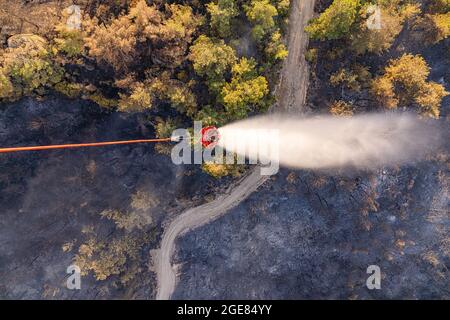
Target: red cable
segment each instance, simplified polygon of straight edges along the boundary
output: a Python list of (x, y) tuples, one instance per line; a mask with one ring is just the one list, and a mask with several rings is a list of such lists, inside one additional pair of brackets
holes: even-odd
[(90, 143), (70, 144), (56, 145), (38, 146), (22, 147), (0, 148), (0, 153), (6, 153), (22, 151), (35, 151), (39, 150), (60, 149), (71, 148), (90, 147), (94, 147), (112, 145), (117, 145), (139, 143), (165, 142), (171, 141), (171, 138), (164, 138), (160, 139), (148, 139), (132, 140), (116, 141), (102, 142)]

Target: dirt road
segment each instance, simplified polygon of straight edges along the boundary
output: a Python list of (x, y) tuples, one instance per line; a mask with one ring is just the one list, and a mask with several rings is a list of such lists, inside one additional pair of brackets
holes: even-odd
[(176, 275), (170, 262), (175, 246), (175, 241), (177, 237), (189, 231), (214, 220), (238, 204), (256, 190), (262, 184), (266, 181), (267, 176), (261, 176), (259, 168), (255, 168), (251, 173), (240, 181), (233, 187), (231, 192), (224, 193), (213, 201), (197, 207), (187, 210), (170, 223), (163, 236), (161, 245), (161, 249), (158, 253), (157, 262), (158, 292), (157, 299), (169, 299), (175, 287), (176, 281)]
[[(163, 235), (160, 249), (154, 257), (158, 284), (157, 300), (169, 300), (176, 286), (176, 272), (170, 262), (175, 249), (175, 241), (178, 236), (213, 221), (237, 205), (251, 194), (268, 179), (268, 176), (261, 176), (260, 168), (256, 167), (235, 185), (230, 187), (230, 191), (223, 194), (211, 202), (188, 210), (183, 213), (170, 223)], [(278, 102), (276, 107), (281, 110), (299, 112), (303, 111), (308, 83), (308, 67), (304, 57), (304, 53), (308, 44), (308, 39), (303, 28), (312, 17), (315, 0), (293, 0), (290, 15), (288, 42), (289, 55), (284, 64), (280, 80), (280, 84), (277, 90)]]
[(281, 74), (280, 85), (277, 90), (278, 104), (278, 110), (288, 112), (303, 113), (305, 108), (304, 105), (306, 97), (309, 79), (309, 74), (308, 65), (304, 57), (308, 44), (308, 37), (303, 28), (307, 25), (309, 20), (313, 17), (315, 0), (294, 0), (292, 4), (289, 22), (288, 43), (289, 54), (284, 63), (283, 69)]

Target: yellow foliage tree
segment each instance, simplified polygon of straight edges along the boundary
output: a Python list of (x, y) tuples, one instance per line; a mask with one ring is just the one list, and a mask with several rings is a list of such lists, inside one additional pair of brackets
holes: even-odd
[(353, 106), (345, 101), (339, 100), (340, 101), (335, 101), (330, 107), (330, 113), (336, 116), (352, 116), (353, 114)]
[(255, 106), (259, 107), (263, 105), (264, 99), (269, 92), (268, 83), (264, 76), (258, 76), (255, 69), (257, 63), (252, 59), (242, 58), (239, 62), (234, 65), (232, 69), (232, 79), (230, 83), (226, 83), (221, 92), (221, 97), (226, 110), (232, 118), (237, 119), (244, 118), (249, 110), (251, 110), (251, 106)]
[(0, 89), (1, 94), (4, 98), (13, 99), (26, 95), (34, 93), (43, 94), (45, 89), (61, 81), (63, 74), (61, 67), (52, 60), (52, 54), (45, 39), (35, 35), (16, 35), (8, 39), (8, 48), (4, 50), (0, 56), (0, 68), (1, 72), (0, 79), (1, 88)]
[(152, 104), (152, 98), (149, 89), (145, 87), (145, 85), (141, 83), (135, 83), (130, 94), (128, 95), (123, 94), (119, 94), (120, 98), (118, 104), (118, 110), (121, 111), (131, 112), (142, 111), (151, 108)]
[(224, 159), (224, 163), (220, 164), (209, 162), (204, 163), (202, 166), (202, 170), (215, 178), (221, 178), (227, 176), (239, 177), (244, 171), (245, 167), (245, 165), (239, 164), (226, 164)]
[[(390, 48), (394, 40), (401, 31), (403, 22), (399, 14), (393, 11), (384, 8), (380, 10), (380, 15), (381, 29), (368, 28), (367, 21), (365, 18), (361, 21), (357, 31), (353, 32), (350, 37), (351, 45), (352, 48), (356, 53), (361, 54), (368, 52), (379, 54)], [(362, 16), (366, 17), (366, 11), (362, 10)]]
[[(89, 55), (93, 57), (99, 62), (109, 64), (117, 71), (126, 71), (130, 65), (135, 60), (136, 50), (135, 52), (136, 38), (136, 25), (132, 24), (128, 16), (122, 16), (117, 19), (114, 19), (111, 24), (107, 26), (103, 25), (96, 25), (93, 27), (93, 31), (85, 40), (86, 45), (89, 49)], [(95, 24), (95, 19), (93, 23)]]
[(425, 60), (419, 55), (404, 54), (402, 57), (390, 61), (389, 65), (385, 69), (384, 75), (376, 78), (373, 82), (372, 87), (372, 91), (376, 98), (388, 108), (395, 108), (400, 104), (405, 105), (416, 102), (422, 109), (425, 114), (435, 117), (439, 117), (439, 109), (442, 99), (449, 94), (441, 84), (426, 81), (430, 70)]
[(60, 24), (55, 28), (57, 35), (54, 40), (56, 45), (56, 48), (60, 51), (64, 52), (68, 57), (73, 57), (79, 55), (83, 52), (84, 48), (84, 34), (82, 31), (74, 29), (72, 30), (67, 28), (66, 24)]
[(75, 258), (75, 263), (80, 267), (82, 275), (86, 275), (90, 272), (93, 272), (96, 279), (99, 280), (104, 280), (113, 275), (119, 275), (127, 271), (127, 262), (138, 259), (138, 254), (140, 249), (145, 242), (138, 238), (128, 235), (123, 237), (113, 239), (110, 241), (100, 241), (94, 238), (91, 238), (85, 243), (80, 246), (78, 253)]
[(424, 29), (425, 33), (425, 37), (426, 41), (430, 44), (435, 44), (449, 37), (450, 33), (450, 12), (443, 14), (436, 14), (432, 15), (428, 14), (423, 19), (421, 24)]

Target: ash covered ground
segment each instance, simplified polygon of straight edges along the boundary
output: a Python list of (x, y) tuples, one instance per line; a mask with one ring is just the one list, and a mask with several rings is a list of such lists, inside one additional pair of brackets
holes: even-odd
[[(181, 279), (173, 298), (184, 299), (369, 299), (375, 298), (422, 299), (449, 298), (448, 284), (449, 247), (448, 230), (448, 174), (442, 172), (443, 166), (434, 161), (420, 166), (382, 172), (368, 176), (337, 178), (306, 172), (290, 172), (285, 169), (239, 206), (220, 219), (182, 237), (178, 242), (179, 251), (176, 260), (181, 266)], [(381, 290), (368, 290), (366, 286), (366, 270), (369, 265), (378, 265), (382, 271)]]
[[(444, 101), (440, 120), (444, 142), (440, 150), (426, 161), (395, 168), (386, 168), (370, 172), (317, 172), (283, 169), (243, 203), (218, 220), (187, 234), (178, 240), (178, 251), (174, 260), (180, 267), (180, 280), (173, 298), (185, 299), (450, 299), (450, 283), (448, 271), (450, 261), (450, 241), (449, 163), (448, 125), (450, 101), (448, 96)], [(382, 275), (381, 290), (369, 290), (366, 285), (367, 269), (371, 265), (379, 265)]]
[[(317, 172), (283, 169), (244, 202), (219, 219), (181, 237), (177, 242), (178, 251), (174, 259), (180, 270), (180, 281), (172, 297), (180, 299), (450, 299), (450, 283), (448, 271), (450, 261), (450, 241), (449, 162), (448, 125), (450, 102), (448, 96), (444, 101), (441, 117), (443, 139), (447, 141), (437, 153), (425, 161), (395, 168), (386, 168), (370, 172)], [(367, 269), (371, 265), (379, 265), (382, 275), (381, 290), (369, 290), (366, 285)]]
[[(195, 175), (195, 179), (189, 176), (190, 168), (174, 166), (168, 157), (155, 153), (151, 144), (125, 146), (1, 154), (0, 162), (0, 298), (44, 299), (59, 298), (143, 298), (152, 298), (156, 287), (154, 275), (149, 269), (151, 262), (149, 251), (159, 246), (162, 221), (169, 218), (187, 205), (194, 205), (201, 201), (199, 195), (206, 196), (217, 182), (201, 173)], [(2, 147), (136, 139), (153, 136), (152, 127), (145, 120), (145, 116), (113, 113), (106, 113), (92, 103), (70, 100), (58, 97), (51, 97), (42, 101), (26, 99), (0, 107), (0, 143)], [(147, 236), (141, 245), (138, 257), (122, 265), (120, 275), (113, 274), (105, 280), (96, 280), (92, 273), (82, 278), (82, 289), (71, 291), (66, 288), (66, 268), (72, 264), (79, 247), (91, 237), (108, 242), (128, 236), (142, 237)], [(132, 212), (132, 195), (142, 191), (151, 197), (151, 204), (139, 212), (152, 219), (142, 230), (125, 231), (116, 227), (113, 221), (100, 217), (99, 212), (110, 209)], [(121, 278), (134, 269), (142, 272), (133, 275), (133, 280), (123, 284)]]
[[(173, 298), (278, 298), (282, 299), (313, 298), (368, 299), (373, 298), (449, 298), (448, 285), (449, 246), (448, 147), (428, 161), (406, 167), (380, 170), (373, 173), (332, 174), (328, 173), (282, 170), (249, 198), (222, 218), (187, 234), (178, 240), (178, 251), (173, 260), (180, 265), (180, 281)], [(195, 169), (174, 166), (167, 157), (155, 154), (151, 145), (127, 146), (3, 155), (1, 159), (0, 202), (0, 298), (77, 299), (133, 298), (144, 299), (154, 298), (156, 285), (149, 252), (159, 246), (163, 223), (186, 208), (200, 204), (230, 180), (215, 181)], [(43, 101), (27, 99), (2, 107), (0, 114), (0, 142), (2, 146), (28, 145), (137, 138), (152, 135), (151, 126), (146, 125), (142, 115), (105, 114), (89, 103), (52, 97)], [(90, 233), (106, 241), (118, 239), (124, 235), (112, 222), (98, 215), (104, 209), (131, 210), (132, 196), (138, 190), (146, 190), (151, 193), (156, 204), (144, 212), (152, 217), (152, 223), (140, 231), (132, 230), (125, 235), (144, 234), (148, 236), (140, 248), (138, 257), (127, 261), (123, 266), (124, 272), (97, 281), (92, 273), (82, 278), (82, 290), (71, 291), (66, 288), (67, 268)], [(381, 290), (368, 290), (365, 285), (367, 267), (372, 264), (379, 265), (383, 276)], [(131, 281), (123, 283), (123, 276), (138, 268)]]

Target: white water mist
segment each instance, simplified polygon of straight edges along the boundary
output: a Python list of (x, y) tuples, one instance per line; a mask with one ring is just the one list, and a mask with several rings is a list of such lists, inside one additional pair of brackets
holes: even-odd
[[(283, 166), (297, 168), (320, 169), (353, 167), (367, 169), (401, 164), (421, 159), (438, 145), (438, 130), (428, 122), (408, 114), (372, 114), (349, 117), (320, 116), (312, 118), (300, 118), (284, 115), (269, 115), (256, 117), (229, 124), (219, 129), (221, 136), (218, 144), (225, 149), (246, 157), (251, 161), (256, 161), (255, 149), (257, 145), (258, 159), (268, 159), (272, 161), (278, 161)], [(275, 130), (279, 132), (277, 142), (272, 139), (267, 139), (266, 144), (272, 144), (269, 147), (258, 141), (259, 132), (269, 132)], [(246, 150), (236, 146), (235, 141), (240, 141), (239, 145), (245, 142)], [(278, 148), (277, 152), (273, 152), (273, 148)]]

